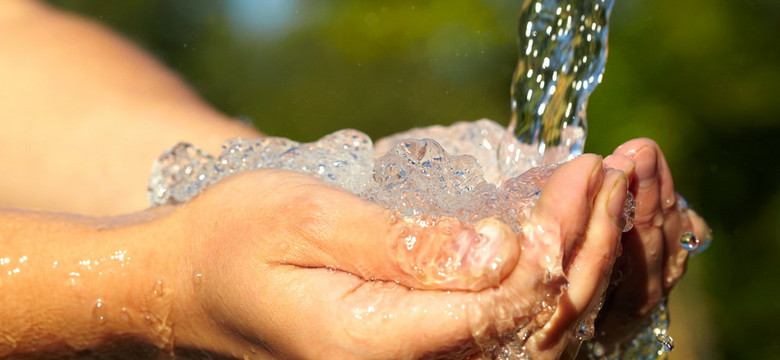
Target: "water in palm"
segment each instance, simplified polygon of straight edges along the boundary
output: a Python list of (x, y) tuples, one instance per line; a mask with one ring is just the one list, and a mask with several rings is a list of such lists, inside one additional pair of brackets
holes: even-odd
[[(508, 128), (488, 120), (416, 129), (382, 139), (374, 144), (368, 136), (356, 130), (342, 130), (312, 143), (302, 144), (285, 138), (233, 139), (224, 142), (221, 155), (213, 156), (189, 144), (177, 144), (155, 162), (148, 193), (153, 205), (184, 203), (224, 178), (248, 170), (263, 168), (282, 168), (308, 174), (387, 208), (411, 224), (423, 222), (429, 224), (445, 218), (457, 220), (467, 228), (489, 218), (504, 224), (516, 234), (522, 234), (522, 226), (556, 164), (582, 154), (586, 131), (585, 109), (589, 95), (601, 80), (606, 56), (607, 19), (614, 0), (529, 0), (524, 3), (520, 12), (519, 39), (520, 56), (511, 86), (512, 117)], [(540, 265), (535, 276), (543, 290), (540, 297), (527, 301), (525, 306), (509, 304), (508, 313), (513, 314), (514, 327), (498, 336), (473, 333), (484, 354), (495, 359), (526, 359), (525, 340), (544, 325), (544, 318), (552, 312), (564, 281), (562, 274), (550, 275), (554, 266), (549, 262)], [(438, 281), (458, 281), (457, 267), (428, 263), (414, 264), (414, 269), (426, 269)], [(427, 244), (408, 242), (400, 251), (412, 251)], [(475, 312), (490, 309), (491, 304), (477, 304)], [(451, 254), (449, 264), (460, 259), (457, 254)], [(560, 261), (559, 254), (549, 254), (553, 261)], [(626, 205), (626, 218), (630, 217), (631, 204)]]

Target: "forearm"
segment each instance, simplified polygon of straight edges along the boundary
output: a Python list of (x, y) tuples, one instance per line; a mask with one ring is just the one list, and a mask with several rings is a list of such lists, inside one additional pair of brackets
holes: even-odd
[(147, 206), (145, 191), (152, 162), (167, 148), (180, 141), (192, 142), (214, 153), (225, 138), (259, 136), (258, 132), (229, 119), (206, 105), (173, 74), (139, 50), (96, 24), (53, 10), (34, 2), (19, 0), (0, 4), (0, 33), (14, 35), (0, 37), (0, 123), (0, 157), (11, 176), (0, 177), (0, 205), (91, 214), (115, 214), (140, 210)]
[(171, 317), (178, 286), (176, 269), (180, 269), (182, 247), (171, 227), (160, 227), (160, 214), (146, 214), (155, 221), (118, 224), (119, 219), (87, 219), (53, 214), (0, 210), (0, 343), (0, 356), (80, 350), (101, 346), (119, 339), (149, 343), (161, 348), (172, 346)]

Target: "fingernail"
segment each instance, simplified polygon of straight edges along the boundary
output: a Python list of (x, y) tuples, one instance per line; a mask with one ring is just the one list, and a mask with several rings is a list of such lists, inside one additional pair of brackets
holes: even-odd
[(627, 176), (630, 182), (635, 170), (635, 163), (633, 159), (625, 155), (621, 154), (613, 154), (606, 157), (603, 162), (604, 166), (608, 168), (612, 168), (623, 171)]
[(598, 157), (598, 161), (595, 161), (594, 166), (591, 172), (589, 179), (588, 187), (589, 193), (588, 193), (591, 198), (593, 198), (601, 184), (603, 178), (604, 172), (603, 165), (603, 161), (601, 157)]
[[(636, 175), (639, 181), (639, 188), (643, 188), (652, 185), (652, 183), (656, 181), (656, 177), (658, 164), (657, 154), (653, 153), (656, 151), (650, 146), (645, 146), (638, 150), (635, 160), (635, 169)], [(643, 161), (642, 159), (649, 159)]]
[(486, 243), (480, 244), (472, 243), (467, 245), (468, 250), (463, 259), (464, 264), (475, 277), (485, 277), (491, 286), (496, 285), (503, 279), (514, 266), (517, 260), (519, 249), (515, 234), (508, 225), (498, 220), (491, 218), (487, 218), (480, 221), (476, 224), (474, 229), (480, 238), (484, 239)]
[(608, 205), (608, 213), (613, 217), (622, 220), (624, 207), (627, 194), (627, 179), (625, 174), (621, 172), (615, 171), (617, 174), (617, 178), (614, 183), (610, 195)]

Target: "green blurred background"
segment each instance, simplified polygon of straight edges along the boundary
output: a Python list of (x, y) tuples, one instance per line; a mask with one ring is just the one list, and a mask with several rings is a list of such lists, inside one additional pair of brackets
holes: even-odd
[[(604, 81), (592, 96), (588, 110), (589, 128), (587, 151), (605, 154), (630, 137), (651, 137), (665, 150), (679, 190), (710, 223), (715, 232), (713, 247), (690, 262), (688, 275), (673, 295), (673, 336), (678, 340), (673, 359), (780, 359), (780, 344), (774, 331), (780, 322), (780, 176), (777, 146), (780, 142), (780, 0), (617, 0), (612, 16), (609, 54)], [(101, 22), (140, 45), (181, 75), (207, 100), (229, 115), (251, 120), (266, 133), (308, 142), (340, 128), (357, 128), (376, 138), (413, 127), (487, 117), (506, 124), (509, 114), (509, 86), (516, 57), (516, 20), (522, 0), (399, 1), (347, 0), (112, 1), (50, 0), (55, 5)]]

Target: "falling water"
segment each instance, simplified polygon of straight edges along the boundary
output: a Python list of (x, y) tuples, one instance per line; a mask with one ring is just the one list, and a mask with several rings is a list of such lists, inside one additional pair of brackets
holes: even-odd
[(608, 19), (614, 0), (526, 0), (521, 11), (518, 29), (519, 58), (513, 78), (512, 92), (512, 117), (510, 128), (521, 141), (534, 147), (541, 157), (550, 147), (563, 146), (569, 155), (557, 160), (563, 161), (568, 160), (582, 153), (586, 135), (586, 107), (588, 96), (601, 81), (607, 54)]

